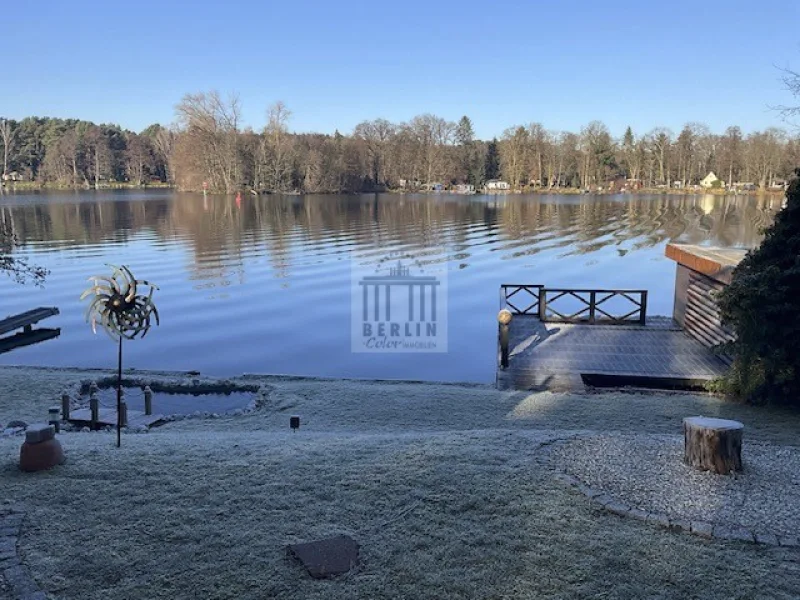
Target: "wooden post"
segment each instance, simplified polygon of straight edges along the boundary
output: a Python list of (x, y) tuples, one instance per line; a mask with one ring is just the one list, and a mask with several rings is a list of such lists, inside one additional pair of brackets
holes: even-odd
[(62, 393), (61, 402), (62, 420), (68, 421), (70, 417), (70, 397), (66, 391)]
[(90, 397), (90, 405), (91, 419), (90, 426), (92, 430), (96, 430), (98, 428), (99, 414), (99, 400), (96, 393), (93, 393)]
[(720, 474), (726, 474), (743, 469), (741, 454), (742, 444), (743, 424), (736, 421), (702, 417), (690, 417), (683, 420), (683, 426), (685, 442), (684, 451), (684, 462), (689, 465), (701, 470), (705, 470)]
[(152, 415), (152, 391), (149, 386), (145, 386), (143, 391), (144, 395), (144, 399), (145, 413), (147, 415)]
[(589, 322), (594, 325), (595, 319), (596, 295), (596, 291), (592, 290), (590, 293), (589, 310)]
[(127, 408), (127, 404), (123, 399), (119, 404), (119, 425), (122, 427), (127, 427), (128, 421)]
[(639, 321), (642, 326), (646, 325), (647, 300), (648, 293), (646, 290), (642, 292), (641, 298), (640, 313), (640, 321)]
[(511, 311), (504, 309), (498, 313), (499, 333), (499, 339), (501, 359), (501, 367), (504, 369), (509, 367), (509, 326), (513, 317)]
[(547, 305), (546, 296), (546, 289), (542, 287), (539, 291), (539, 301), (538, 305), (539, 311), (539, 319), (542, 323), (546, 321), (546, 303)]

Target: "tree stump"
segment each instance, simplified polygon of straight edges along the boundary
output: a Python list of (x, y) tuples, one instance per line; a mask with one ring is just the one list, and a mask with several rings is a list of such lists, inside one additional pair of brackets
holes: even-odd
[(737, 421), (703, 417), (690, 417), (683, 420), (683, 426), (685, 443), (684, 450), (684, 462), (689, 465), (701, 470), (711, 471), (720, 474), (727, 474), (734, 471), (742, 471), (741, 451), (742, 445), (743, 424)]

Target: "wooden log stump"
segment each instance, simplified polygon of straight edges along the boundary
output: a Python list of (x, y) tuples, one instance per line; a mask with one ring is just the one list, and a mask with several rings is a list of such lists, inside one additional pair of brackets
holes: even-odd
[(742, 470), (741, 448), (742, 444), (743, 424), (737, 421), (703, 417), (687, 417), (683, 421), (684, 438), (685, 442), (684, 451), (684, 463), (698, 469), (723, 474)]

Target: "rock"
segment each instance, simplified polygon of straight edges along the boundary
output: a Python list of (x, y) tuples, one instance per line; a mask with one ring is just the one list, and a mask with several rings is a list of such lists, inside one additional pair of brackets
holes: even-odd
[(776, 535), (768, 533), (756, 533), (756, 542), (760, 544), (775, 546), (779, 545), (778, 537)]
[(35, 444), (47, 441), (53, 439), (55, 435), (55, 429), (53, 425), (45, 424), (32, 424), (26, 431), (26, 443), (31, 444)]
[(342, 574), (347, 572), (357, 565), (359, 561), (359, 546), (353, 539), (346, 535), (340, 535), (334, 537), (307, 543), (290, 545), (287, 549), (288, 553), (300, 561), (312, 577), (318, 579)]
[(704, 537), (712, 538), (713, 530), (713, 526), (711, 523), (704, 521), (692, 521), (690, 525), (691, 532)]
[(24, 429), (28, 427), (28, 425), (26, 422), (19, 420), (12, 420), (5, 426), (8, 428), (13, 429), (20, 428)]
[(83, 432), (90, 432), (90, 428), (87, 426), (83, 426), (80, 431)]
[(720, 539), (753, 542), (755, 541), (753, 534), (747, 529), (737, 526), (718, 525), (714, 529), (714, 536)]
[(669, 519), (669, 529), (676, 531), (690, 531), (691, 526), (689, 521), (681, 519)]

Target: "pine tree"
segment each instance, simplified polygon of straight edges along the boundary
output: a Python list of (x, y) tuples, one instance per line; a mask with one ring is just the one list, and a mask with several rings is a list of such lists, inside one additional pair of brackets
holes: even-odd
[(485, 162), (484, 175), (487, 180), (497, 179), (499, 175), (500, 170), (499, 157), (497, 143), (497, 139), (495, 138), (488, 144)]

